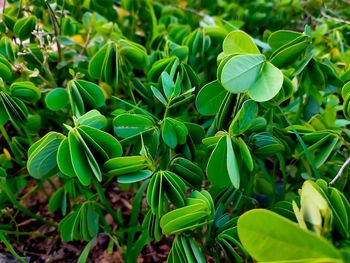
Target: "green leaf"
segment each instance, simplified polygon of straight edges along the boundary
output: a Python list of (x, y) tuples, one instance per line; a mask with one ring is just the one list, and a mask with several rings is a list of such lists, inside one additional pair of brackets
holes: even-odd
[(22, 263), (26, 263), (27, 261), (24, 259), (18, 254), (17, 253), (14, 249), (10, 242), (9, 242), (4, 234), (5, 233), (0, 232), (0, 239), (4, 244), (8, 250), (18, 261)]
[(142, 46), (141, 45), (131, 41), (123, 39), (121, 39), (120, 41), (119, 39), (119, 44), (120, 52), (121, 56), (131, 64), (133, 68), (137, 69), (142, 70), (147, 67), (147, 66), (149, 62), (147, 54), (146, 49)]
[(72, 84), (76, 86), (77, 87), (82, 98), (85, 104), (90, 108), (97, 108), (103, 106), (105, 103), (105, 98), (102, 89), (97, 85), (91, 82), (90, 82), (83, 80), (72, 80)]
[(1, 91), (0, 92), (0, 99), (2, 102), (3, 109), (4, 109), (8, 118), (6, 118), (4, 111), (2, 113), (4, 120), (10, 119), (11, 120), (15, 122), (19, 122), (24, 123), (27, 118), (28, 114), (28, 110), (24, 103), (20, 100), (17, 98), (13, 97), (13, 98), (7, 94)]
[(254, 162), (249, 149), (247, 145), (242, 138), (238, 137), (235, 141), (237, 144), (241, 155), (243, 160), (245, 163), (249, 171), (252, 172), (254, 168)]
[(161, 77), (163, 90), (165, 95), (167, 99), (171, 99), (169, 98), (173, 97), (175, 89), (175, 84), (173, 80), (167, 72), (162, 72)]
[(237, 161), (234, 150), (233, 149), (231, 138), (228, 136), (226, 136), (227, 156), (226, 163), (227, 167), (227, 171), (231, 182), (233, 186), (237, 189), (239, 189), (240, 185), (240, 174)]
[(266, 60), (264, 55), (238, 55), (229, 59), (225, 64), (222, 69), (220, 77), (220, 81), (224, 88), (230, 92), (235, 93), (241, 93), (247, 91), (254, 84), (258, 77), (262, 67)]
[(38, 141), (32, 145), (28, 151), (28, 157), (27, 168), (30, 175), (37, 179), (40, 179), (44, 177), (53, 175), (59, 171), (57, 163), (57, 154), (60, 143), (64, 140), (65, 136), (59, 133), (53, 132), (49, 132), (43, 137)]
[(64, 108), (67, 106), (69, 97), (67, 92), (66, 89), (62, 88), (55, 88), (49, 92), (45, 98), (46, 107), (53, 111), (56, 111)]
[(283, 81), (283, 73), (277, 68), (273, 65), (267, 61), (263, 66), (259, 75), (253, 84), (248, 91), (248, 95), (254, 100), (260, 102), (267, 101), (273, 98), (279, 92), (282, 87)]
[(143, 156), (126, 156), (122, 157), (117, 157), (109, 159), (104, 165), (104, 170), (107, 172), (107, 176), (117, 176), (137, 172), (146, 168), (150, 165), (149, 164), (147, 157)]
[(88, 159), (84, 151), (83, 147), (74, 133), (70, 132), (68, 136), (70, 153), (73, 158), (71, 158), (74, 171), (77, 176), (79, 180), (84, 186), (88, 186), (91, 182), (92, 176), (95, 176), (94, 175), (90, 168)]
[(20, 99), (28, 102), (35, 103), (41, 98), (41, 93), (39, 88), (35, 86), (33, 82), (27, 81), (23, 81), (21, 82), (14, 82), (10, 87), (11, 94), (12, 96), (20, 98)]
[(166, 100), (160, 91), (156, 88), (152, 86), (151, 85), (151, 90), (153, 94), (158, 100), (159, 101), (165, 106), (167, 105), (167, 101)]
[(89, 241), (94, 238), (97, 234), (99, 229), (99, 225), (98, 221), (99, 219), (99, 215), (97, 211), (94, 203), (87, 201), (80, 206), (78, 210), (73, 211), (64, 218), (60, 223), (58, 227), (61, 235), (62, 240), (66, 242), (69, 241), (78, 240), (82, 239), (86, 241)]
[(59, 168), (62, 173), (68, 176), (74, 177), (76, 174), (73, 167), (72, 162), (72, 157), (70, 151), (69, 145), (68, 138), (65, 138), (61, 143), (58, 149), (57, 158), (57, 163)]
[(181, 122), (171, 118), (165, 118), (162, 124), (162, 136), (163, 140), (167, 146), (168, 145), (170, 148), (174, 148), (179, 144), (183, 144), (186, 142), (186, 138), (188, 134), (188, 131), (185, 125)]
[(62, 216), (66, 214), (67, 202), (67, 196), (66, 192), (64, 188), (60, 188), (52, 195), (49, 201), (48, 209), (50, 212), (54, 212), (56, 211), (61, 207)]
[(263, 132), (254, 135), (255, 147), (256, 147), (253, 151), (255, 155), (269, 156), (275, 154), (284, 150), (285, 149), (283, 145), (278, 139), (267, 132)]
[(91, 149), (96, 155), (100, 157), (104, 155), (107, 159), (121, 156), (123, 151), (122, 147), (119, 141), (114, 137), (108, 133), (89, 126), (80, 126), (78, 130), (83, 131), (83, 135), (84, 139)]
[(240, 174), (236, 157), (232, 144), (231, 137), (227, 135), (221, 137), (213, 151), (209, 159), (206, 171), (207, 171), (208, 178), (214, 186), (223, 187), (232, 185), (238, 189), (240, 184)]
[(252, 100), (248, 100), (243, 103), (243, 104), (241, 108), (233, 120), (229, 128), (229, 132), (233, 134), (234, 135), (238, 135), (242, 134), (247, 130), (250, 128), (258, 114), (258, 106), (256, 102)]
[(152, 129), (155, 125), (154, 121), (149, 117), (145, 115), (137, 114), (132, 114), (127, 113), (119, 115), (113, 120), (113, 122), (114, 132), (116, 136), (124, 138), (128, 138), (136, 136), (148, 131)]
[(84, 248), (79, 257), (77, 263), (86, 263), (89, 254), (91, 249), (93, 246), (95, 239), (91, 239)]
[(215, 80), (203, 86), (199, 92), (196, 99), (196, 107), (199, 112), (203, 115), (208, 115), (208, 116), (217, 114), (223, 101), (225, 97), (227, 92), (222, 86), (218, 80)]
[(6, 82), (10, 82), (12, 80), (13, 76), (13, 72), (11, 64), (8, 61), (4, 56), (0, 55), (0, 77)]
[(254, 209), (242, 215), (238, 221), (238, 234), (243, 246), (255, 260), (263, 262), (300, 262), (302, 259), (302, 262), (343, 262), (339, 251), (330, 243), (321, 237), (317, 236), (311, 232), (304, 230), (300, 228), (292, 222), (270, 211), (261, 209)]
[[(80, 154), (84, 154), (87, 160), (86, 164), (90, 166), (90, 170), (100, 183), (102, 180), (102, 173), (96, 159), (91, 150), (94, 149), (90, 146), (87, 144), (93, 142), (93, 140), (88, 141), (91, 137), (86, 135), (84, 140), (84, 132), (85, 134), (87, 133), (79, 127), (77, 128), (70, 131), (70, 134), (74, 134), (75, 138), (79, 141), (80, 146), (83, 152)], [(96, 148), (98, 144), (93, 143)], [(73, 159), (74, 158), (74, 154), (73, 153), (72, 158)], [(82, 127), (86, 127), (91, 128), (87, 126), (82, 126)]]
[(300, 55), (302, 55), (309, 46), (310, 45), (310, 41), (309, 37), (305, 36), (302, 36), (289, 43), (277, 50), (273, 53), (270, 59), (271, 63), (277, 67), (285, 67), (291, 64), (298, 59)]
[(17, 20), (14, 26), (13, 31), (16, 37), (23, 41), (24, 40), (28, 38), (32, 35), (32, 31), (34, 30), (36, 22), (36, 20), (35, 16), (27, 16), (29, 17), (24, 17)]
[(143, 170), (135, 172), (128, 174), (122, 175), (117, 178), (117, 181), (120, 183), (133, 183), (141, 181), (146, 179), (152, 175), (153, 173), (152, 171), (148, 170)]
[(268, 39), (268, 43), (273, 50), (276, 50), (281, 47), (291, 42), (301, 36), (303, 34), (298, 32), (286, 30), (278, 30), (280, 31), (276, 31), (271, 34)]
[(76, 120), (76, 124), (78, 125), (82, 125), (87, 126), (98, 129), (104, 129), (107, 125), (107, 121), (106, 117), (101, 114), (98, 110), (90, 110), (90, 111), (81, 116)]
[[(175, 234), (191, 229), (199, 227), (208, 222), (212, 213), (211, 208), (211, 204), (212, 200), (208, 200), (201, 194), (200, 196), (205, 198), (205, 200), (199, 199), (201, 198), (196, 198), (192, 196), (193, 202), (192, 204), (189, 203), (188, 205), (174, 210), (166, 214), (162, 217), (160, 221), (160, 225), (164, 234), (168, 234), (170, 235)], [(192, 193), (200, 193), (196, 191)]]
[(330, 140), (328, 140), (328, 143), (323, 147), (322, 147), (314, 160), (317, 168), (320, 168), (326, 161), (330, 155), (336, 145), (338, 141), (338, 137), (334, 136), (330, 136)]
[(164, 179), (163, 180), (163, 186), (166, 194), (168, 198), (175, 206), (180, 207), (184, 206), (185, 202), (184, 201), (185, 188), (185, 184), (182, 179), (172, 172), (168, 171), (164, 171), (163, 174)]
[(223, 52), (228, 55), (235, 54), (260, 54), (260, 52), (256, 45), (254, 43), (251, 37), (246, 33), (242, 31), (233, 31), (228, 34), (224, 40), (223, 45)]
[(181, 157), (176, 157), (171, 163), (169, 169), (178, 175), (188, 183), (192, 186), (197, 187), (201, 185), (204, 175), (202, 169), (191, 161)]
[(116, 85), (119, 77), (119, 57), (118, 50), (115, 43), (109, 42), (102, 47), (90, 60), (88, 70), (89, 74), (92, 78), (97, 79), (101, 81), (105, 81), (112, 85), (112, 84)]

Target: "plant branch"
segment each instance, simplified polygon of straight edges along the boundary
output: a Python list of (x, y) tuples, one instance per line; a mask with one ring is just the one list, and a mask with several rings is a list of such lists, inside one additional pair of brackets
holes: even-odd
[(114, 221), (117, 222), (117, 216), (115, 212), (111, 206), (104, 193), (104, 191), (101, 185), (100, 186), (100, 182), (98, 182), (96, 178), (93, 178), (93, 183), (94, 187), (96, 190), (101, 202), (108, 213), (110, 213)]
[(330, 186), (334, 185), (335, 182), (339, 179), (340, 179), (346, 167), (350, 162), (350, 156), (343, 164), (337, 174), (329, 184)]
[(327, 14), (326, 14), (324, 10), (321, 10), (321, 15), (326, 18), (332, 20), (336, 22), (343, 23), (350, 25), (350, 21), (345, 20), (341, 18), (334, 17)]
[(31, 217), (48, 225), (52, 226), (57, 227), (57, 224), (46, 219), (41, 216), (34, 213), (32, 211), (25, 207), (17, 201), (12, 192), (5, 182), (0, 182), (0, 190), (1, 190), (6, 194), (13, 205), (19, 210)]

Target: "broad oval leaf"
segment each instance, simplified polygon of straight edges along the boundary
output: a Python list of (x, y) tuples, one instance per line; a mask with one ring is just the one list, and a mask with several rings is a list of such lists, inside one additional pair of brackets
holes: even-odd
[(310, 40), (309, 38), (305, 36), (305, 40), (290, 45), (286, 45), (286, 47), (281, 47), (281, 50), (277, 50), (272, 56), (270, 59), (271, 63), (277, 67), (285, 67), (291, 64), (298, 59), (299, 56), (303, 54), (310, 44)]
[(22, 81), (20, 82), (14, 82), (10, 87), (11, 94), (12, 96), (20, 98), (20, 99), (28, 102), (35, 103), (41, 98), (41, 93), (39, 88), (35, 86), (33, 82), (27, 81)]
[(64, 108), (67, 106), (69, 97), (66, 89), (62, 88), (55, 88), (49, 92), (45, 98), (46, 107), (53, 111), (56, 111)]
[(238, 234), (243, 246), (255, 260), (263, 262), (302, 262), (330, 262), (339, 263), (343, 262), (339, 251), (330, 243), (326, 240), (316, 235), (309, 231), (304, 230), (294, 223), (283, 217), (271, 211), (260, 209), (254, 209), (242, 215), (238, 221)]
[(273, 50), (276, 50), (281, 47), (291, 42), (301, 36), (302, 36), (302, 33), (297, 32), (288, 30), (281, 30), (274, 32), (270, 35), (268, 39), (268, 43)]
[(233, 148), (231, 139), (229, 135), (221, 137), (213, 151), (209, 159), (207, 167), (207, 172), (208, 178), (214, 186), (223, 187), (232, 185), (238, 189), (240, 185), (240, 175), (239, 171), (238, 164)]
[(261, 69), (266, 59), (264, 55), (238, 55), (229, 59), (223, 67), (221, 73), (220, 80), (224, 88), (230, 92), (235, 93), (241, 93), (247, 91), (254, 84), (257, 79)]
[(260, 54), (260, 52), (256, 45), (254, 43), (251, 37), (246, 33), (242, 31), (233, 31), (228, 34), (224, 40), (223, 45), (223, 52), (228, 55), (235, 54)]
[(279, 92), (282, 87), (283, 81), (283, 73), (276, 67), (270, 63), (266, 62), (261, 70), (261, 71), (255, 82), (253, 84), (248, 90), (248, 94), (252, 99), (256, 101), (261, 102), (267, 101), (273, 98)]
[(118, 115), (113, 121), (114, 132), (116, 136), (123, 138), (127, 138), (136, 136), (144, 132), (146, 132), (152, 129), (155, 125), (154, 121), (150, 118), (147, 116), (139, 114), (132, 114), (126, 113), (124, 114)]
[(230, 133), (234, 135), (238, 135), (242, 134), (251, 127), (251, 126), (258, 114), (258, 106), (256, 102), (252, 100), (248, 100), (243, 103), (241, 108), (233, 120), (229, 128)]
[(64, 140), (65, 136), (59, 133), (54, 132), (50, 132), (47, 134), (38, 141), (32, 145), (28, 151), (28, 160), (27, 165), (28, 171), (34, 178), (39, 179), (44, 177), (53, 175), (59, 171), (57, 163), (57, 154), (59, 146), (63, 140)]
[(224, 89), (218, 80), (215, 80), (203, 86), (201, 90), (199, 92), (196, 99), (196, 107), (199, 112), (204, 115), (208, 115), (208, 116), (217, 114), (224, 99), (228, 90)]
[(91, 127), (98, 129), (104, 129), (107, 125), (107, 118), (103, 115), (97, 110), (90, 110), (90, 111), (79, 117), (76, 121), (76, 125), (83, 125)]
[(35, 27), (36, 21), (36, 20), (35, 16), (30, 16), (28, 17), (24, 17), (17, 20), (14, 26), (13, 31), (16, 37), (23, 41), (24, 40), (30, 37)]

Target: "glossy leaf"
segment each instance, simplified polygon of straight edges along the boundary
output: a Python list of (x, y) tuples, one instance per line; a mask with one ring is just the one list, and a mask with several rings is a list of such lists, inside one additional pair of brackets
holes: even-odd
[(41, 97), (40, 89), (37, 87), (31, 82), (27, 81), (22, 81), (24, 82), (15, 82), (10, 86), (11, 95), (25, 101), (33, 103), (36, 103)]
[(273, 65), (267, 61), (263, 66), (259, 75), (252, 86), (248, 89), (248, 95), (254, 100), (258, 102), (268, 101), (274, 97), (279, 92), (282, 87), (283, 81), (283, 73), (277, 68)]
[(246, 33), (242, 31), (231, 31), (226, 37), (223, 43), (223, 52), (228, 55), (235, 54), (260, 54), (259, 50), (252, 40), (250, 36)]
[[(290, 221), (270, 211), (261, 209), (256, 209), (245, 213), (238, 219), (238, 231), (239, 237), (244, 247), (255, 260), (263, 262), (295, 262), (302, 259), (305, 262), (313, 262), (317, 261), (332, 262), (343, 262), (339, 252), (329, 241), (317, 236), (311, 232), (302, 229)], [(260, 241), (265, 239), (265, 243)]]
[(47, 107), (51, 110), (56, 111), (64, 108), (67, 106), (69, 97), (67, 92), (66, 89), (62, 88), (55, 88), (49, 92), (45, 98), (45, 102)]
[(27, 165), (28, 171), (30, 175), (37, 179), (41, 179), (41, 178), (53, 175), (59, 171), (56, 158), (57, 158), (57, 154), (59, 146), (65, 137), (65, 136), (59, 133), (54, 132), (50, 132), (38, 141), (32, 145), (28, 151), (28, 160)]
[(249, 90), (257, 79), (261, 69), (265, 62), (265, 57), (262, 55), (238, 55), (229, 59), (225, 64), (222, 69), (220, 80), (224, 88), (230, 92), (235, 93), (241, 93)]
[(18, 19), (14, 25), (13, 31), (16, 37), (23, 41), (24, 40), (28, 38), (32, 35), (32, 31), (34, 30), (36, 22), (36, 20), (35, 16), (31, 16), (27, 17), (24, 17), (20, 19)]
[(219, 81), (215, 80), (215, 81), (209, 83), (202, 87), (202, 88), (199, 92), (196, 99), (196, 106), (199, 112), (204, 115), (214, 115), (218, 113), (220, 106), (222, 103), (225, 97), (227, 92), (222, 86)]

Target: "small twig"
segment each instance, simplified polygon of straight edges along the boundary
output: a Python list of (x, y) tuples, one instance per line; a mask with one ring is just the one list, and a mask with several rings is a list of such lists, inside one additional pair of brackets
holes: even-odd
[(342, 175), (342, 174), (344, 171), (346, 167), (350, 162), (350, 156), (344, 163), (341, 167), (337, 174), (329, 184), (331, 187)]
[(5, 12), (6, 2), (6, 0), (3, 1), (2, 14), (6, 13)]
[(331, 16), (325, 13), (324, 10), (321, 10), (321, 15), (326, 18), (332, 20), (336, 22), (343, 23), (350, 25), (350, 21), (344, 20), (344, 19)]
[(210, 16), (204, 13), (191, 8), (186, 7), (176, 4), (171, 5), (176, 8), (182, 9), (183, 10), (197, 15), (204, 18), (204, 17), (208, 17), (212, 18)]
[(18, 19), (20, 15), (20, 13), (23, 7), (22, 6), (23, 2), (22, 4), (22, 0), (20, 0), (19, 7), (16, 17)]
[(88, 44), (89, 44), (91, 36), (91, 34), (93, 30), (93, 23), (92, 23), (89, 28), (86, 40), (82, 49), (80, 53), (80, 55), (82, 55), (86, 52)]

